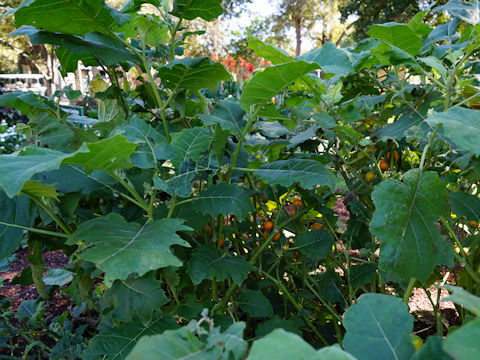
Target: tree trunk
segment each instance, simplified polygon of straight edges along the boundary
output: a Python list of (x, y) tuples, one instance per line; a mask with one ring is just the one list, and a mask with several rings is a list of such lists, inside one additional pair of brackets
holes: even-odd
[(302, 33), (301, 35), (302, 25), (302, 19), (300, 18), (295, 18), (294, 22), (295, 26), (296, 40), (296, 56), (299, 56), (301, 53)]

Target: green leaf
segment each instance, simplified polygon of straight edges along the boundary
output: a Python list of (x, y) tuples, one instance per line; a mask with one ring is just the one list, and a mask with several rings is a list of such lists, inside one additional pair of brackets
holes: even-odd
[(200, 176), (204, 177), (208, 173), (216, 172), (219, 168), (216, 160), (214, 154), (210, 153), (210, 157), (203, 159), (197, 163), (194, 163), (190, 161), (180, 163), (174, 176), (164, 180), (157, 176), (153, 177), (155, 188), (166, 192), (172, 195), (176, 194), (181, 197), (189, 197), (193, 190), (193, 182), (196, 177)]
[(324, 231), (318, 230), (311, 231), (305, 232), (296, 236), (295, 240), (295, 247), (297, 247), (301, 253), (307, 256), (311, 257), (315, 259), (324, 259), (332, 250), (332, 245), (334, 244), (334, 240), (331, 235)]
[(103, 297), (107, 311), (107, 317), (121, 322), (126, 322), (131, 320), (134, 316), (138, 316), (142, 323), (147, 323), (151, 321), (153, 311), (158, 309), (163, 305), (167, 303), (168, 299), (161, 287), (161, 281), (155, 279), (154, 272), (150, 272), (142, 277), (129, 276), (126, 280), (115, 280), (112, 287), (104, 292)]
[(435, 128), (437, 124), (441, 124), (442, 135), (453, 142), (459, 149), (471, 152), (477, 155), (480, 155), (480, 144), (478, 140), (480, 133), (480, 123), (477, 121), (480, 115), (480, 111), (476, 110), (459, 107), (453, 107), (444, 112), (437, 113), (427, 118), (426, 122), (431, 126)]
[(111, 9), (102, 1), (94, 0), (63, 0), (59, 2), (53, 2), (50, 0), (27, 0), (20, 5), (15, 12), (15, 25), (17, 28), (23, 25), (31, 25), (37, 28), (45, 31), (76, 35), (84, 35), (87, 33), (96, 32), (108, 33), (108, 29), (114, 24), (114, 20), (110, 12)]
[(176, 156), (176, 150), (167, 142), (166, 138), (143, 120), (133, 117), (130, 124), (117, 127), (111, 134), (120, 134), (126, 137), (129, 142), (134, 143), (138, 145), (131, 157), (132, 164), (142, 169), (157, 168), (159, 160), (165, 160), (173, 158)]
[(126, 280), (131, 273), (141, 277), (149, 271), (170, 266), (181, 266), (182, 262), (174, 256), (170, 248), (173, 244), (187, 247), (191, 246), (177, 235), (177, 231), (190, 231), (189, 227), (182, 225), (183, 219), (164, 219), (147, 222), (143, 226), (136, 223), (128, 223), (120, 214), (110, 213), (109, 215), (92, 219), (82, 223), (67, 241), (70, 246), (82, 241), (86, 244), (77, 249), (77, 257), (94, 263), (96, 267), (105, 273), (105, 282), (109, 287), (115, 279)]
[(342, 76), (348, 75), (354, 71), (352, 63), (346, 51), (338, 48), (332, 42), (325, 42), (320, 48), (309, 51), (309, 52), (298, 57), (296, 61), (301, 60), (318, 64), (325, 73), (331, 73)]
[(200, 192), (194, 200), (194, 207), (199, 211), (214, 217), (221, 214), (226, 215), (235, 215), (240, 221), (244, 219), (249, 212), (253, 211), (253, 206), (248, 195), (245, 190), (238, 186), (231, 184), (226, 184), (222, 183), (210, 187), (205, 191)]
[(301, 77), (316, 69), (318, 65), (301, 61), (294, 61), (287, 63), (269, 67), (260, 72), (256, 72), (252, 79), (246, 85), (240, 99), (240, 104), (244, 110), (249, 111), (252, 105), (264, 104), (286, 87)]
[(140, 37), (148, 44), (154, 47), (167, 43), (169, 39), (168, 32), (168, 28), (166, 24), (161, 22), (155, 17), (151, 15), (141, 14), (132, 20), (134, 25), (138, 30)]
[(123, 324), (118, 327), (105, 330), (94, 336), (90, 341), (87, 350), (82, 354), (81, 358), (85, 360), (95, 360), (100, 357), (107, 360), (113, 360), (124, 359), (132, 350), (142, 336), (159, 334), (168, 329), (173, 329), (178, 328), (177, 322), (170, 316), (164, 316), (163, 318), (157, 319), (146, 325), (142, 325), (138, 320), (128, 323)]
[(317, 185), (328, 186), (332, 191), (335, 187), (335, 175), (327, 169), (323, 164), (317, 161), (308, 159), (290, 159), (288, 160), (281, 160), (261, 165), (259, 169), (256, 171), (256, 175), (266, 181), (268, 184), (272, 185), (276, 184), (288, 187), (298, 182), (304, 189), (311, 189)]
[(243, 359), (248, 346), (246, 341), (243, 338), (243, 333), (245, 329), (246, 324), (243, 322), (236, 322), (228, 327), (226, 331), (222, 333), (220, 331), (220, 327), (215, 328), (214, 330), (210, 332), (208, 339), (207, 348), (213, 348), (221, 344), (224, 348), (223, 355), (222, 359), (242, 360)]
[[(4, 191), (0, 191), (0, 209), (3, 209), (0, 213), (0, 221), (4, 223), (30, 227), (32, 226), (36, 217), (30, 200), (27, 196), (23, 195), (12, 199), (7, 196)], [(23, 229), (0, 224), (0, 260), (5, 259), (17, 250), (24, 237), (24, 233)]]
[(21, 192), (31, 197), (40, 198), (42, 197), (47, 198), (53, 198), (57, 199), (57, 193), (55, 187), (38, 183), (37, 181), (27, 181), (24, 185)]
[(120, 135), (114, 135), (113, 137), (93, 143), (86, 143), (72, 156), (64, 160), (62, 164), (82, 165), (86, 173), (90, 173), (94, 170), (101, 170), (108, 173), (112, 173), (116, 170), (133, 167), (129, 160), (137, 145), (127, 141), (127, 139)]
[(188, 272), (193, 283), (196, 285), (200, 284), (203, 280), (207, 279), (211, 280), (215, 277), (218, 281), (222, 281), (231, 278), (237, 285), (241, 285), (248, 275), (248, 272), (252, 270), (251, 265), (246, 262), (241, 256), (230, 256), (217, 250), (210, 246), (200, 246), (193, 252), (192, 257), (188, 264)]
[(66, 285), (71, 282), (72, 282), (73, 278), (73, 273), (70, 271), (60, 268), (56, 268), (52, 269), (48, 269), (47, 274), (43, 276), (42, 280), (46, 285), (53, 286), (53, 285), (62, 286)]
[(176, 133), (172, 134), (172, 140), (171, 144), (177, 151), (177, 155), (174, 160), (174, 163), (177, 167), (179, 163), (190, 159), (196, 162), (200, 161), (204, 154), (209, 148), (212, 141), (212, 137), (208, 129), (199, 127), (194, 127), (192, 128), (188, 128)]
[(123, 62), (130, 62), (134, 63), (139, 60), (134, 54), (126, 49), (123, 43), (116, 39), (101, 33), (91, 33), (87, 34), (83, 37), (53, 33), (39, 30), (31, 26), (23, 26), (10, 34), (10, 36), (16, 36), (27, 35), (33, 45), (44, 44), (57, 45), (56, 51), (62, 66), (62, 71), (67, 72), (74, 72), (77, 68), (77, 62), (81, 60), (85, 66), (98, 66), (100, 60), (109, 66)]
[(448, 73), (447, 69), (446, 69), (441, 60), (433, 56), (429, 56), (424, 58), (419, 58), (418, 60), (423, 63), (437, 71), (440, 74), (443, 79), (447, 79)]
[(254, 341), (247, 360), (263, 360), (267, 359), (288, 360), (294, 359), (303, 360), (319, 360), (326, 359), (320, 356), (311, 345), (307, 343), (299, 336), (295, 334), (287, 332), (282, 329), (276, 329), (263, 338)]
[(364, 264), (354, 265), (350, 267), (350, 278), (351, 286), (356, 287), (360, 287), (371, 283), (373, 279), (376, 274), (377, 269), (377, 265), (374, 263), (366, 263)]
[(320, 359), (329, 360), (356, 360), (356, 358), (342, 349), (339, 344), (334, 344), (336, 345), (327, 346), (322, 348), (317, 351), (317, 355), (318, 354)]
[(183, 19), (192, 20), (199, 17), (207, 21), (211, 21), (212, 19), (216, 18), (223, 13), (223, 9), (221, 5), (222, 0), (174, 0), (172, 14), (178, 17)]
[(422, 47), (422, 41), (408, 25), (400, 24), (393, 22), (371, 26), (368, 33), (372, 38), (376, 38), (384, 41), (414, 56), (419, 54)]
[(451, 334), (448, 335), (444, 341), (444, 350), (455, 359), (463, 359), (467, 360), (480, 358), (480, 348), (477, 340), (480, 338), (480, 317), (462, 326)]
[(154, 336), (146, 336), (142, 337), (126, 359), (127, 360), (175, 359), (181, 359), (196, 358), (204, 360), (217, 360), (220, 350), (210, 354), (204, 350), (204, 345), (187, 327), (183, 327), (177, 330), (166, 330), (163, 334)]
[(411, 358), (411, 360), (429, 360), (433, 359), (438, 360), (455, 360), (444, 351), (444, 339), (439, 336), (429, 336), (424, 344)]
[(449, 202), (453, 212), (457, 217), (465, 217), (467, 221), (480, 221), (480, 200), (478, 196), (472, 195), (468, 193), (462, 192), (451, 192)]
[(19, 152), (9, 155), (0, 156), (0, 186), (10, 198), (20, 193), (25, 183), (29, 180), (36, 174), (52, 170), (58, 169), (64, 159), (71, 155), (48, 149), (29, 146)]
[(416, 277), (424, 284), (437, 264), (452, 265), (452, 258), (453, 254), (447, 242), (442, 238), (436, 225), (439, 216), (448, 212), (446, 187), (435, 172), (422, 172), (418, 169), (413, 169), (404, 174), (403, 181), (389, 179), (376, 186), (371, 198), (376, 206), (370, 225), (371, 232), (381, 241), (379, 269), (386, 272), (386, 280), (407, 281), (412, 277)]
[(247, 123), (244, 119), (245, 111), (241, 108), (239, 104), (228, 100), (221, 100), (214, 108), (214, 115), (209, 115), (203, 114), (199, 116), (200, 120), (206, 125), (216, 126), (218, 124), (222, 130), (228, 130), (240, 137)]
[(452, 294), (448, 297), (443, 299), (442, 301), (451, 301), (459, 305), (463, 306), (463, 307), (477, 316), (480, 316), (480, 298), (471, 294), (462, 288), (458, 286), (447, 285), (445, 286)]
[(248, 47), (253, 50), (258, 57), (264, 58), (271, 61), (275, 65), (292, 61), (295, 59), (292, 57), (285, 51), (265, 42), (250, 35), (248, 38)]
[(403, 303), (401, 299), (393, 296), (380, 294), (365, 294), (360, 296), (357, 303), (348, 308), (345, 314), (343, 322), (346, 332), (343, 342), (343, 348), (359, 360), (370, 360), (373, 352), (378, 359), (399, 359), (397, 360), (409, 359), (414, 352), (413, 346), (410, 341), (409, 337), (410, 333), (413, 329), (413, 318), (409, 313), (407, 305)]
[(241, 310), (247, 313), (254, 318), (271, 318), (273, 315), (273, 309), (271, 304), (269, 300), (265, 297), (261, 291), (255, 290), (246, 289), (238, 298), (238, 302)]
[(480, 6), (478, 1), (470, 2), (459, 0), (450, 0), (447, 4), (434, 8), (434, 11), (440, 13), (444, 11), (447, 11), (449, 15), (460, 19), (467, 23), (472, 25), (476, 25), (480, 23)]
[(204, 58), (189, 58), (177, 59), (162, 67), (157, 68), (158, 72), (158, 75), (162, 80), (163, 85), (171, 89), (185, 88), (191, 90), (198, 90), (206, 88), (216, 91), (217, 89), (218, 82), (228, 80), (231, 76), (220, 63), (214, 62), (208, 58), (202, 57)]

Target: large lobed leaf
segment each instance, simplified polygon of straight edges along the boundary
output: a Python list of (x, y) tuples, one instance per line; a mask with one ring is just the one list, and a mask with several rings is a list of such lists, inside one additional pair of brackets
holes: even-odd
[(414, 31), (407, 25), (392, 22), (378, 25), (372, 25), (368, 33), (372, 38), (376, 38), (384, 41), (414, 56), (419, 54), (422, 47), (422, 42), (420, 37), (416, 35)]
[(422, 283), (426, 281), (437, 264), (452, 265), (453, 256), (447, 242), (442, 238), (436, 225), (439, 216), (448, 212), (446, 187), (435, 172), (422, 172), (418, 169), (413, 169), (404, 174), (403, 181), (393, 180), (387, 180), (376, 186), (372, 196), (376, 209), (370, 224), (371, 232), (381, 241), (380, 260), (380, 269), (386, 273), (386, 279), (397, 281), (407, 281), (412, 277), (419, 279)]
[(0, 186), (10, 198), (16, 195), (22, 190), (25, 183), (31, 179), (34, 175), (59, 169), (62, 164), (66, 164), (79, 165), (83, 166), (86, 173), (90, 173), (95, 170), (100, 170), (109, 173), (119, 169), (128, 168), (132, 166), (129, 159), (136, 147), (136, 145), (127, 141), (123, 136), (117, 135), (110, 138), (91, 144), (87, 143), (83, 145), (76, 152), (69, 154), (44, 148), (40, 148), (35, 146), (29, 146), (16, 153), (9, 155), (0, 156)]
[(178, 236), (177, 231), (187, 231), (192, 230), (183, 224), (183, 219), (165, 219), (149, 221), (143, 225), (136, 223), (128, 223), (120, 214), (112, 213), (106, 216), (93, 219), (82, 223), (67, 241), (68, 245), (74, 245), (81, 241), (86, 243), (77, 250), (77, 258), (93, 262), (97, 268), (105, 273), (105, 282), (110, 286), (116, 279), (126, 280), (131, 273), (141, 277), (149, 271), (170, 266), (181, 266), (182, 262), (173, 254), (170, 248), (173, 244), (186, 247), (190, 247), (189, 243)]
[(165, 66), (158, 68), (158, 75), (161, 79), (163, 84), (167, 87), (171, 89), (185, 88), (186, 89), (197, 90), (205, 88), (209, 88), (215, 91), (217, 90), (217, 85), (219, 81), (225, 81), (229, 79), (230, 75), (220, 63), (216, 63), (208, 58), (184, 58), (175, 60)]
[(347, 331), (343, 341), (343, 348), (360, 360), (382, 359), (408, 360), (414, 351), (413, 347), (409, 339), (409, 335), (413, 328), (413, 318), (409, 313), (407, 305), (399, 298), (393, 296), (380, 294), (364, 294), (359, 298), (357, 303), (348, 308), (344, 316), (343, 325)]
[(269, 184), (272, 185), (276, 184), (288, 187), (298, 182), (304, 189), (310, 189), (316, 186), (327, 186), (333, 190), (335, 186), (335, 175), (327, 169), (323, 164), (317, 161), (308, 159), (289, 159), (287, 160), (280, 160), (270, 163), (261, 165), (259, 169), (256, 171), (256, 175), (264, 180)]
[(480, 143), (478, 140), (480, 136), (480, 124), (478, 120), (480, 117), (480, 111), (461, 107), (453, 107), (444, 112), (437, 113), (427, 118), (426, 121), (430, 126), (434, 127), (440, 124), (443, 131), (443, 136), (450, 140), (461, 150), (467, 151), (480, 156)]
[(222, 281), (231, 278), (237, 285), (241, 285), (246, 278), (248, 274), (252, 269), (251, 265), (246, 262), (241, 256), (230, 256), (221, 253), (216, 249), (210, 246), (200, 246), (193, 252), (192, 257), (188, 264), (188, 272), (193, 283), (196, 285), (200, 284), (203, 280), (208, 279), (213, 280), (214, 276), (218, 281)]
[(354, 71), (352, 63), (346, 51), (338, 48), (332, 42), (325, 42), (320, 48), (312, 50), (297, 59), (318, 64), (325, 73), (330, 73), (341, 76), (345, 76)]
[(246, 191), (238, 186), (231, 184), (225, 184), (221, 183), (210, 187), (206, 190), (200, 193), (194, 200), (195, 209), (205, 214), (215, 217), (220, 214), (227, 215), (236, 215), (240, 221), (244, 219), (249, 212), (253, 211), (253, 206)]
[(188, 20), (192, 20), (199, 17), (207, 21), (210, 21), (223, 13), (223, 9), (221, 5), (222, 0), (175, 0), (173, 3), (173, 9), (172, 14), (180, 18), (183, 18)]
[(254, 77), (247, 83), (240, 99), (240, 104), (244, 110), (249, 111), (252, 105), (264, 104), (286, 87), (301, 77), (318, 68), (317, 64), (310, 63), (303, 61), (294, 61), (266, 68), (265, 70), (255, 73)]
[(109, 8), (103, 1), (95, 0), (63, 0), (59, 1), (43, 0), (26, 0), (15, 10), (15, 24), (17, 28), (23, 25), (31, 25), (37, 28), (45, 31), (76, 35), (84, 35), (91, 32), (99, 32), (108, 33), (108, 30), (115, 22)]

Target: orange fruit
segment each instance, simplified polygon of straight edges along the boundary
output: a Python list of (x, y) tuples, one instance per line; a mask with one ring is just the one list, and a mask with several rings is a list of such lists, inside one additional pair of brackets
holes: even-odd
[(312, 223), (311, 229), (314, 230), (321, 230), (323, 228), (322, 224), (318, 223), (314, 223), (313, 225)]
[(277, 233), (273, 239), (275, 241), (279, 239), (280, 237), (280, 233), (281, 232)]
[(379, 166), (382, 171), (385, 171), (389, 169), (389, 165), (385, 159), (381, 159), (379, 163)]
[(476, 221), (469, 221), (468, 224), (470, 227), (477, 228), (479, 225), (480, 224)]
[[(394, 150), (393, 154), (394, 154), (393, 156), (395, 161), (398, 161), (399, 156), (396, 150), (395, 152)], [(390, 161), (391, 155), (392, 152), (388, 152), (387, 155), (387, 160)]]
[(295, 207), (302, 207), (303, 205), (303, 201), (299, 199), (295, 199), (292, 204)]
[(264, 229), (267, 230), (272, 230), (274, 226), (273, 222), (271, 221), (267, 221), (264, 225)]
[(224, 243), (224, 240), (222, 236), (219, 241), (219, 246), (222, 247), (223, 247)]
[(293, 209), (291, 209), (289, 213), (292, 217), (293, 216), (296, 214), (296, 211)]

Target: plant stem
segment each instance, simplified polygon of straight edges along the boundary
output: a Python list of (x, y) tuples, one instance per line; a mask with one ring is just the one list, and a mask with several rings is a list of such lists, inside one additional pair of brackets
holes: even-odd
[(58, 225), (67, 235), (71, 235), (72, 232), (70, 228), (55, 214), (41, 201), (36, 198), (32, 196), (29, 197), (46, 212)]
[[(300, 316), (302, 308), (295, 300), (288, 290), (280, 281), (269, 274), (257, 268), (255, 269), (264, 276), (273, 282), (283, 293), (295, 308)], [(318, 331), (308, 318), (305, 316), (301, 316), (305, 323), (315, 334), (324, 344), (326, 346), (330, 346), (326, 340)]]
[(404, 294), (403, 301), (404, 303), (408, 305), (408, 302), (414, 286), (416, 281), (416, 278), (414, 277), (413, 276), (410, 280), (408, 285)]
[(134, 198), (136, 200), (135, 204), (146, 211), (146, 212), (150, 214), (150, 209), (147, 203), (145, 202), (144, 198), (140, 196), (134, 188), (133, 186), (132, 186), (126, 181), (119, 176), (113, 173), (109, 173), (110, 177), (111, 176), (121, 184)]
[(64, 238), (69, 238), (69, 235), (62, 233), (45, 230), (28, 227), (23, 226), (15, 224), (6, 223), (0, 221), (0, 225), (2, 225), (22, 229), (26, 231), (47, 235)]

